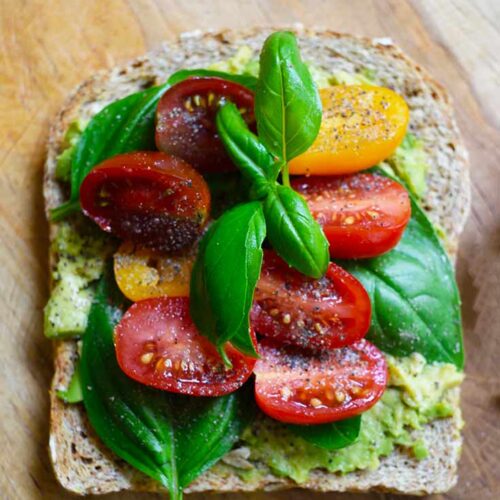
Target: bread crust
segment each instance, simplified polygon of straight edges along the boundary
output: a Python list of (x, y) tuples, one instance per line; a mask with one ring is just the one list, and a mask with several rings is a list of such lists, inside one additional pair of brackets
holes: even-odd
[[(297, 35), (304, 60), (326, 70), (339, 69), (352, 72), (365, 68), (372, 69), (382, 84), (394, 89), (405, 97), (411, 110), (410, 128), (424, 143), (431, 165), (428, 180), (428, 188), (423, 205), (432, 220), (446, 231), (448, 252), (453, 256), (469, 210), (470, 198), (470, 185), (467, 154), (454, 119), (451, 102), (445, 90), (420, 67), (387, 39), (369, 39), (340, 34), (326, 30), (305, 29), (297, 25), (293, 30)], [(180, 68), (203, 67), (212, 62), (231, 57), (240, 45), (249, 45), (257, 53), (272, 28), (241, 31), (194, 32), (181, 35), (178, 41), (165, 43), (160, 49), (137, 59), (122, 67), (100, 72), (79, 86), (68, 99), (52, 126), (49, 139), (44, 179), (44, 191), (46, 212), (64, 200), (64, 192), (54, 176), (57, 155), (61, 152), (64, 133), (72, 121), (79, 118), (89, 119), (110, 102), (164, 80), (172, 73)], [(72, 374), (77, 353), (75, 340), (54, 342), (55, 373), (50, 393), (51, 404), (50, 455), (57, 478), (66, 489), (79, 494), (106, 493), (124, 490), (158, 491), (159, 485), (129, 466), (102, 445), (91, 429), (82, 406), (65, 404), (56, 395), (56, 390), (66, 386)], [(462, 442), (460, 432), (461, 418), (459, 414), (452, 418), (435, 421), (425, 427), (420, 434), (430, 446), (429, 457), (418, 462), (399, 450), (382, 459), (380, 467), (374, 471), (359, 471), (343, 475), (333, 474), (320, 470), (312, 471), (309, 481), (299, 487), (322, 491), (382, 491), (421, 495), (448, 491), (456, 482), (456, 471)], [(208, 471), (187, 488), (185, 492), (274, 490), (299, 486), (291, 480), (274, 475), (265, 469), (261, 477), (254, 481), (243, 481), (236, 473), (218, 474)], [(55, 236), (56, 224), (50, 223), (51, 240)], [(55, 255), (50, 254), (50, 267), (54, 266)]]

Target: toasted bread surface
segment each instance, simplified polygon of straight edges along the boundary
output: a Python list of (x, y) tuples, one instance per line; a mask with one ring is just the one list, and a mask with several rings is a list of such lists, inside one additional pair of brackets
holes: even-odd
[[(411, 110), (410, 129), (424, 143), (431, 167), (428, 177), (428, 187), (423, 206), (433, 221), (446, 232), (448, 253), (453, 257), (469, 209), (470, 185), (466, 153), (455, 122), (450, 101), (445, 91), (422, 69), (407, 57), (387, 39), (372, 40), (329, 32), (296, 28), (303, 59), (327, 71), (340, 70), (352, 73), (367, 68), (374, 72), (378, 81), (404, 96)], [(64, 194), (54, 175), (57, 155), (61, 152), (64, 133), (73, 120), (90, 118), (110, 102), (147, 87), (165, 81), (171, 73), (182, 68), (204, 67), (213, 62), (231, 57), (241, 45), (249, 45), (257, 54), (270, 29), (254, 29), (242, 32), (192, 33), (182, 35), (177, 42), (165, 43), (161, 48), (122, 67), (99, 73), (76, 89), (55, 121), (50, 134), (45, 172), (44, 189), (47, 211), (63, 202)], [(142, 474), (134, 470), (102, 445), (91, 429), (82, 405), (67, 405), (57, 398), (56, 389), (66, 386), (72, 374), (76, 357), (76, 342), (70, 341), (55, 341), (55, 372), (51, 392), (50, 454), (56, 475), (63, 486), (76, 493), (105, 493), (122, 490), (155, 491), (160, 487)], [(321, 491), (386, 491), (413, 494), (429, 494), (448, 490), (456, 483), (456, 470), (461, 448), (460, 417), (458, 413), (455, 417), (432, 422), (419, 432), (431, 448), (428, 458), (418, 461), (397, 450), (388, 457), (382, 458), (380, 467), (373, 471), (359, 471), (340, 476), (316, 469), (301, 487)], [(292, 481), (275, 475), (262, 464), (255, 464), (262, 472), (255, 481), (244, 481), (235, 473), (222, 474), (209, 471), (196, 480), (186, 491), (250, 491), (258, 489), (270, 490), (298, 486)], [(51, 224), (51, 236), (55, 235), (56, 225)]]

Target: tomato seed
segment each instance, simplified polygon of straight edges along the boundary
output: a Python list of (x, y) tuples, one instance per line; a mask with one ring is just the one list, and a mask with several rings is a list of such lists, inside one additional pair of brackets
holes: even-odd
[(310, 401), (310, 404), (315, 408), (316, 408), (322, 405), (322, 401), (320, 399), (316, 398), (312, 398)]
[(143, 354), (140, 359), (141, 363), (145, 364), (149, 364), (152, 360), (154, 355), (152, 352), (148, 352), (144, 354)]
[(335, 396), (338, 402), (341, 403), (345, 400), (346, 396), (344, 392), (340, 391), (336, 391), (335, 394)]
[(291, 315), (287, 313), (283, 315), (282, 322), (285, 324), (290, 324), (291, 320)]

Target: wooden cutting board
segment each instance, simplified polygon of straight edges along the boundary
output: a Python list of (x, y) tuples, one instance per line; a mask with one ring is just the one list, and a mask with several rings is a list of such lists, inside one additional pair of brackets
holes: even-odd
[[(463, 401), (466, 422), (464, 451), (460, 466), (460, 484), (444, 498), (465, 499), (500, 498), (500, 388), (498, 370), (500, 355), (500, 102), (500, 3), (494, 0), (458, 1), (371, 1), (213, 0), (209, 1), (139, 0), (44, 0), (38, 1), (0, 0), (0, 326), (1, 339), (0, 360), (0, 497), (10, 499), (70, 499), (55, 481), (47, 456), (48, 426), (48, 388), (52, 372), (51, 345), (42, 335), (42, 310), (47, 298), (47, 226), (44, 218), (41, 188), (45, 145), (50, 124), (70, 89), (99, 69), (113, 66), (159, 45), (163, 39), (172, 39), (185, 30), (231, 27), (242, 28), (252, 25), (289, 25), (296, 22), (370, 36), (390, 36), (449, 89), (455, 101), (458, 120), (471, 156), (473, 209), (461, 242), (457, 273), (463, 299), (463, 311), (468, 359)], [(288, 493), (250, 496), (254, 499), (368, 498), (360, 495), (315, 495), (308, 493)], [(153, 498), (129, 494), (106, 497), (112, 499)], [(242, 499), (248, 496), (234, 495), (223, 498)]]

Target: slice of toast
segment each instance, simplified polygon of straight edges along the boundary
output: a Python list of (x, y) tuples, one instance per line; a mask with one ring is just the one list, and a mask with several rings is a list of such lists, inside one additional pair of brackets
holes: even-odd
[[(404, 96), (411, 110), (410, 129), (424, 144), (430, 163), (428, 186), (423, 206), (431, 218), (446, 234), (448, 252), (454, 257), (459, 237), (469, 210), (470, 185), (466, 153), (455, 122), (449, 98), (443, 89), (421, 68), (407, 57), (387, 39), (370, 40), (327, 31), (307, 30), (295, 26), (303, 59), (329, 72), (340, 70), (352, 73), (368, 68), (384, 86), (388, 86)], [(64, 133), (73, 120), (90, 118), (110, 102), (142, 89), (165, 81), (177, 69), (201, 67), (231, 57), (241, 45), (248, 45), (257, 53), (272, 29), (252, 29), (243, 32), (191, 33), (183, 34), (177, 42), (165, 43), (161, 48), (122, 67), (99, 73), (76, 89), (57, 118), (51, 130), (45, 169), (44, 190), (47, 211), (63, 202), (63, 191), (54, 176), (57, 155), (61, 152)], [(133, 469), (103, 446), (93, 432), (88, 422), (82, 405), (67, 405), (56, 397), (56, 389), (66, 386), (72, 373), (76, 356), (76, 342), (70, 341), (55, 341), (55, 372), (51, 392), (50, 455), (57, 478), (64, 487), (76, 493), (105, 493), (122, 490), (157, 491), (159, 485)], [(312, 472), (309, 480), (300, 487), (321, 491), (386, 491), (410, 494), (428, 494), (446, 491), (455, 484), (457, 464), (461, 450), (460, 419), (459, 411), (454, 418), (437, 420), (427, 425), (420, 433), (430, 447), (429, 457), (419, 462), (398, 449), (388, 457), (382, 458), (380, 467), (373, 471), (358, 471), (344, 475), (332, 474), (319, 469)], [(292, 481), (275, 475), (262, 464), (254, 464), (262, 472), (254, 481), (244, 481), (236, 473), (208, 471), (187, 488), (186, 492), (273, 490), (298, 486)], [(55, 234), (55, 225), (51, 224), (51, 237)], [(456, 389), (457, 406), (459, 393)]]

